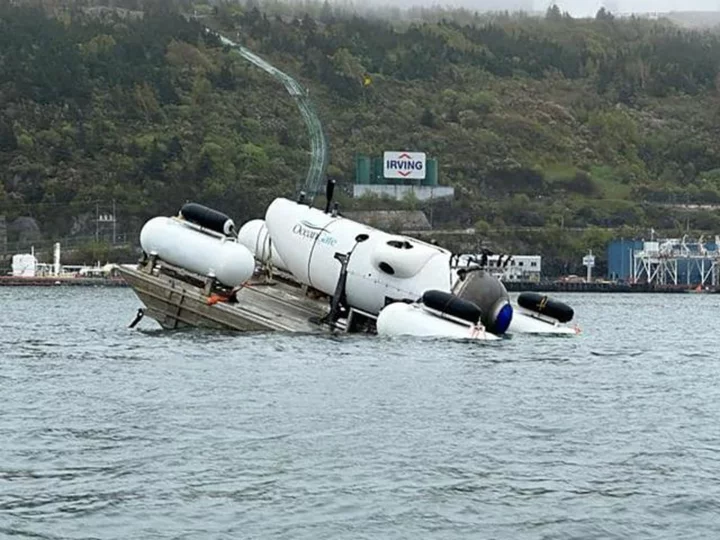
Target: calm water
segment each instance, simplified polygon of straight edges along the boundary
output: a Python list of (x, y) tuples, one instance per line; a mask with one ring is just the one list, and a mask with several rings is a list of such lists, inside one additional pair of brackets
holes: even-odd
[(720, 353), (718, 349), (720, 295), (567, 295), (585, 332), (578, 338), (519, 338), (491, 344), (363, 338), (318, 338), (276, 335), (238, 335), (192, 331), (167, 333), (145, 318), (134, 331), (127, 328), (140, 304), (129, 289), (0, 288), (0, 537), (134, 539), (172, 538), (401, 539), (720, 538)]

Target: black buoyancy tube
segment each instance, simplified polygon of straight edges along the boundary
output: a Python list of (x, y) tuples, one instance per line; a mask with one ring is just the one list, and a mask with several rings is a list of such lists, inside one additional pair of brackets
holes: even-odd
[(450, 293), (438, 290), (427, 290), (422, 297), (422, 304), (429, 308), (440, 312), (444, 314), (456, 317), (474, 324), (476, 324), (480, 321), (482, 314), (481, 309), (474, 303), (462, 299)]
[(235, 225), (232, 219), (225, 214), (197, 203), (186, 203), (181, 209), (180, 214), (186, 220), (202, 227), (228, 236), (235, 236), (236, 232)]
[(572, 308), (562, 302), (548, 298), (548, 296), (533, 292), (525, 292), (520, 294), (517, 301), (520, 306), (531, 311), (548, 316), (557, 320), (562, 323), (569, 322), (574, 317), (574, 312)]

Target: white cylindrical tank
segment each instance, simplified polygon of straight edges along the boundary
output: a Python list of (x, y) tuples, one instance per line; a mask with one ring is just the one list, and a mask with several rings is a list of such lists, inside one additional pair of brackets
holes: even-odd
[(434, 315), (425, 310), (421, 304), (411, 304), (396, 302), (385, 307), (380, 311), (376, 323), (377, 333), (381, 336), (400, 336), (405, 335), (423, 337), (433, 337), (486, 340), (497, 340), (499, 337), (475, 326), (470, 323), (462, 324)]
[(61, 268), (60, 263), (60, 251), (61, 247), (59, 242), (54, 244), (53, 268), (53, 274), (59, 277)]
[(450, 291), (453, 281), (449, 251), (409, 237), (392, 235), (348, 219), (332, 215), (280, 197), (267, 208), (265, 222), (274, 246), (289, 271), (300, 281), (330, 295), (334, 293), (342, 266), (334, 255), (352, 252), (349, 260), (345, 294), (349, 305), (373, 313), (378, 313), (387, 304), (387, 300), (417, 300), (428, 289)]
[(35, 277), (37, 266), (37, 260), (33, 254), (17, 254), (12, 256), (12, 275), (15, 277)]
[(281, 270), (287, 270), (285, 264), (272, 243), (264, 220), (260, 219), (254, 219), (243, 224), (238, 233), (238, 242), (246, 247), (255, 257), (259, 261), (265, 263), (269, 263), (274, 267)]
[(222, 284), (231, 287), (239, 286), (253, 275), (255, 264), (253, 256), (247, 248), (227, 238), (212, 236), (195, 230), (176, 219), (164, 217), (155, 217), (145, 224), (140, 235), (140, 242), (143, 249), (147, 254), (155, 254), (162, 260), (204, 276), (213, 276)]

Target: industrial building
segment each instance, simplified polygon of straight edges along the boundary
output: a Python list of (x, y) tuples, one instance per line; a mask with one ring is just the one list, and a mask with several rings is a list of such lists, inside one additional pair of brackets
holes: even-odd
[(427, 159), (423, 152), (384, 152), (383, 157), (356, 156), (355, 163), (355, 181), (353, 187), (353, 197), (360, 197), (371, 194), (377, 196), (387, 196), (398, 200), (402, 200), (411, 195), (420, 200), (439, 199), (454, 196), (454, 188), (447, 186), (440, 186), (438, 179), (438, 163), (436, 159)]
[[(541, 277), (541, 256), (537, 255), (505, 255), (505, 256), (494, 254), (487, 257), (487, 267), (489, 272), (502, 281), (531, 282), (539, 282)], [(482, 260), (482, 255), (473, 255), (465, 254), (460, 257), (461, 262), (469, 262), (471, 258), (477, 261)]]
[(716, 236), (712, 242), (705, 241), (703, 237), (692, 239), (685, 236), (681, 238), (651, 239), (650, 241), (618, 239), (610, 243), (607, 252), (609, 279), (631, 283), (645, 283), (663, 285), (684, 285), (718, 287), (720, 278), (720, 270), (718, 266), (720, 262), (720, 239)]

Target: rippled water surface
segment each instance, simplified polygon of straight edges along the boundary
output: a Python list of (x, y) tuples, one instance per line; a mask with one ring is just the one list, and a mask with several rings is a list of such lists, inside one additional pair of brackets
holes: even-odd
[(127, 328), (140, 304), (130, 289), (2, 288), (0, 300), (0, 538), (149, 539), (160, 538), (410, 539), (720, 538), (720, 295), (559, 295), (574, 306), (584, 332), (577, 338), (522, 337), (491, 344), (350, 337), (337, 338), (279, 335), (244, 335), (196, 331), (164, 332), (147, 318), (134, 331)]

